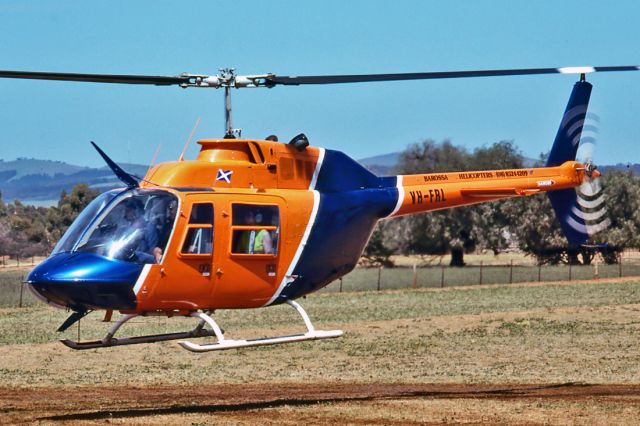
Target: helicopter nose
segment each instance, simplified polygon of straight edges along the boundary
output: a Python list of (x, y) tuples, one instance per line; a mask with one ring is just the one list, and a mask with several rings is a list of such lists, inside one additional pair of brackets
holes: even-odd
[(27, 282), (38, 296), (48, 303), (70, 308), (77, 311), (95, 309), (131, 309), (135, 307), (136, 301), (133, 287), (142, 270), (143, 265), (111, 259), (89, 253), (59, 253), (47, 259), (31, 271), (27, 278)]

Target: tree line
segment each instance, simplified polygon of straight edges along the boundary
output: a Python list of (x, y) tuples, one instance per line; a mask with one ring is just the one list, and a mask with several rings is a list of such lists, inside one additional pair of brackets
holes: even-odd
[[(546, 195), (541, 194), (398, 218), (380, 222), (374, 232), (364, 253), (364, 259), (371, 264), (393, 265), (389, 257), (395, 254), (436, 255), (452, 254), (452, 265), (464, 266), (464, 253), (480, 250), (490, 250), (496, 254), (508, 250), (517, 249), (535, 257), (539, 263), (590, 263), (596, 253), (600, 252), (606, 262), (615, 263), (620, 251), (626, 248), (640, 248), (640, 181), (631, 172), (611, 171), (600, 177), (607, 206), (606, 216), (612, 224), (594, 237), (590, 247), (569, 247)], [(62, 235), (82, 210), (99, 193), (85, 184), (78, 184), (69, 193), (63, 192), (56, 206), (48, 207), (35, 207), (16, 201), (8, 203), (0, 199), (0, 256), (27, 257), (48, 255)], [(396, 172), (402, 174), (523, 168), (524, 157), (512, 141), (502, 141), (470, 151), (447, 140), (439, 143), (429, 139), (409, 146), (402, 154)], [(543, 166), (545, 158), (541, 156), (538, 166)]]
[(66, 230), (88, 203), (94, 199), (99, 193), (85, 184), (77, 184), (70, 193), (62, 192), (57, 206), (48, 207), (37, 207), (30, 205), (26, 205), (17, 200), (11, 203), (5, 203), (0, 194), (0, 256), (20, 257), (43, 256), (48, 255)]

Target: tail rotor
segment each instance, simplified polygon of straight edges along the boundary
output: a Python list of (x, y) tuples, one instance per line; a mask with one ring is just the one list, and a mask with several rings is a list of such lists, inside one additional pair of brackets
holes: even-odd
[(582, 162), (585, 166), (585, 177), (583, 182), (580, 186), (576, 188), (576, 203), (571, 210), (572, 215), (579, 219), (577, 226), (581, 229), (585, 228), (590, 239), (600, 232), (608, 228), (611, 224), (610, 220), (606, 216), (607, 211), (606, 204), (606, 199), (601, 184), (600, 173), (594, 163), (596, 149), (599, 132), (600, 119), (596, 114), (588, 113), (585, 119), (585, 123), (576, 157), (577, 161)]

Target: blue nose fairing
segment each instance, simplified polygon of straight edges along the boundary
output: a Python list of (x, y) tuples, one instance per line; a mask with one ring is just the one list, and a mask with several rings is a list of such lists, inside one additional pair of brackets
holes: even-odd
[(142, 270), (144, 265), (115, 259), (111, 259), (91, 253), (78, 252), (72, 253), (67, 252), (54, 255), (33, 269), (27, 279), (33, 290), (50, 302), (79, 311), (93, 309), (131, 309), (136, 307), (136, 300), (133, 288)]

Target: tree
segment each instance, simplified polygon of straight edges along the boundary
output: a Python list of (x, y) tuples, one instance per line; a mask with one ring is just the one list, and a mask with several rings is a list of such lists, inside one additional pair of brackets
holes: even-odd
[(57, 241), (83, 208), (99, 193), (91, 189), (86, 185), (76, 185), (70, 194), (62, 193), (57, 207), (46, 208), (27, 205), (22, 204), (19, 200), (6, 204), (0, 199), (0, 255), (27, 257), (45, 255), (49, 253)]
[(512, 221), (509, 230), (516, 238), (520, 249), (535, 256), (539, 263), (578, 263), (579, 256), (584, 264), (589, 264), (598, 251), (607, 263), (617, 262), (618, 253), (625, 248), (640, 248), (640, 181), (631, 174), (617, 171), (609, 171), (600, 178), (606, 209), (605, 215), (601, 220), (607, 219), (610, 225), (591, 237), (591, 242), (595, 247), (570, 247), (560, 228), (559, 222), (554, 213), (548, 196), (541, 194), (523, 199), (515, 199), (505, 203), (502, 207), (508, 217), (518, 219)]
[(82, 211), (100, 192), (92, 189), (87, 184), (76, 184), (69, 195), (63, 190), (57, 206), (50, 209), (47, 215), (47, 229), (54, 241), (58, 241), (66, 230)]
[(640, 248), (640, 179), (629, 172), (615, 171), (610, 171), (603, 174), (601, 180), (607, 211), (606, 216), (610, 223), (609, 227), (596, 237), (596, 242), (609, 244), (613, 246)]
[(362, 256), (365, 264), (368, 266), (376, 266), (393, 267), (394, 263), (390, 258), (394, 251), (385, 244), (382, 230), (387, 223), (379, 222), (376, 227)]
[[(505, 235), (508, 219), (498, 207), (499, 203), (492, 203), (427, 213), (393, 220), (382, 230), (384, 242), (399, 252), (426, 255), (443, 255), (453, 250), (452, 266), (464, 266), (463, 254), (479, 247), (486, 248), (499, 252), (508, 246), (508, 241)], [(431, 140), (426, 140), (421, 143), (411, 145), (400, 156), (399, 173), (408, 174), (512, 168), (522, 168), (522, 156), (512, 141), (502, 141), (487, 147), (478, 148), (471, 154), (464, 148), (453, 145), (450, 141), (446, 140), (439, 144)], [(398, 232), (401, 226), (410, 232)]]

